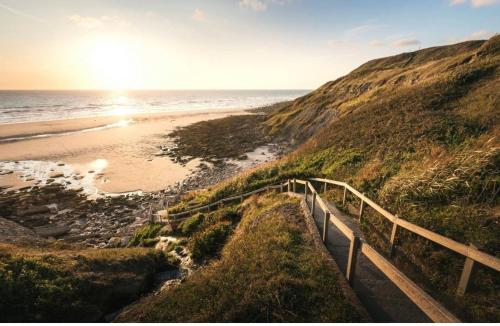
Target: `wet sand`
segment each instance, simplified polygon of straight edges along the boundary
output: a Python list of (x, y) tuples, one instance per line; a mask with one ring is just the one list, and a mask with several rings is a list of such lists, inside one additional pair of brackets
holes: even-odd
[[(161, 145), (166, 145), (168, 141), (165, 136), (176, 127), (185, 126), (199, 121), (220, 118), (233, 114), (244, 114), (244, 109), (228, 109), (212, 110), (155, 114), (146, 114), (126, 116), (114, 116), (0, 125), (0, 172), (16, 169), (16, 173), (0, 175), (0, 187), (12, 186), (17, 188), (37, 181), (37, 178), (53, 179), (57, 182), (69, 183), (79, 179), (90, 181), (97, 192), (117, 193), (135, 191), (157, 191), (181, 181), (194, 171), (200, 162), (194, 159), (185, 166), (175, 163), (167, 156), (156, 156)], [(6, 139), (27, 136), (43, 137), (11, 141), (5, 141)], [(29, 172), (34, 164), (40, 170), (36, 173)], [(47, 171), (43, 171), (45, 161), (51, 163)], [(56, 134), (49, 136), (39, 136), (45, 134)]]

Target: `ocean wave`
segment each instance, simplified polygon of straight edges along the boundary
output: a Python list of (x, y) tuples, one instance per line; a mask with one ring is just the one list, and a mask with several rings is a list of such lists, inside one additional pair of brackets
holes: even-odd
[(0, 142), (13, 142), (27, 140), (45, 138), (70, 135), (88, 132), (97, 131), (113, 128), (121, 127), (125, 127), (134, 122), (131, 118), (128, 120), (121, 120), (114, 123), (102, 126), (96, 127), (77, 130), (73, 131), (63, 132), (49, 133), (32, 135), (13, 137), (0, 139)]

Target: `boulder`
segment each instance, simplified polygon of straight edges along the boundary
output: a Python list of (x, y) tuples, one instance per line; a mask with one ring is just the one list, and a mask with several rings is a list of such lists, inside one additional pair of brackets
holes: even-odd
[(33, 206), (27, 209), (23, 210), (19, 210), (17, 213), (17, 215), (22, 217), (24, 216), (28, 216), (38, 214), (50, 213), (51, 212), (51, 208), (47, 205), (42, 205), (40, 206)]
[(70, 231), (70, 227), (66, 225), (62, 225), (52, 224), (54, 225), (49, 225), (41, 226), (33, 228), (36, 234), (40, 236), (49, 238), (50, 237), (56, 237), (64, 234)]

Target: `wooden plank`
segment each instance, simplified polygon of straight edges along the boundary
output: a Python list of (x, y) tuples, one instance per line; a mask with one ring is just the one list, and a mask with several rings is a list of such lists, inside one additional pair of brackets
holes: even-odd
[[(393, 257), (392, 256), (394, 252), (395, 243), (396, 239), (397, 231), (398, 224), (395, 222), (394, 221), (391, 233), (389, 251), (389, 256)], [(397, 215), (396, 216), (397, 218)]]
[(354, 234), (352, 230), (338, 218), (333, 214), (331, 214), (330, 219), (335, 226), (349, 239), (351, 240), (354, 238)]
[(365, 242), (361, 242), (361, 252), (400, 289), (404, 293), (434, 322), (460, 322), (460, 320), (451, 313), (401, 272), (374, 249)]
[[(460, 297), (464, 295), (467, 290), (471, 276), (473, 272), (474, 264), (474, 260), (468, 257), (466, 257), (464, 265), (461, 276), (459, 282), (456, 294)], [(471, 249), (472, 248), (477, 249), (477, 247), (472, 244), (470, 244)]]
[(355, 274), (355, 270), (357, 263), (357, 258), (359, 245), (360, 241), (358, 236), (354, 236), (351, 240), (349, 251), (348, 261), (346, 271), (346, 277), (349, 282), (349, 283), (353, 284)]
[(313, 192), (312, 197), (311, 210), (311, 214), (314, 216), (315, 207), (316, 203), (316, 192)]
[(324, 213), (323, 230), (323, 234), (322, 239), (323, 237), (323, 241), (325, 244), (328, 240), (328, 223), (330, 219), (330, 212), (326, 211)]
[(364, 209), (364, 201), (362, 198), (361, 201), (359, 211), (359, 222), (361, 222)]

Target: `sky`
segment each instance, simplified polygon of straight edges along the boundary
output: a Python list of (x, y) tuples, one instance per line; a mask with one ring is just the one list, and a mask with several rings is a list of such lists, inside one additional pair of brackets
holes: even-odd
[(473, 39), (486, 39), (500, 31), (500, 0), (427, 0), (411, 1), (389, 0), (126, 0), (0, 0), (0, 89), (312, 89), (346, 74), (368, 60), (432, 46), (450, 44)]

